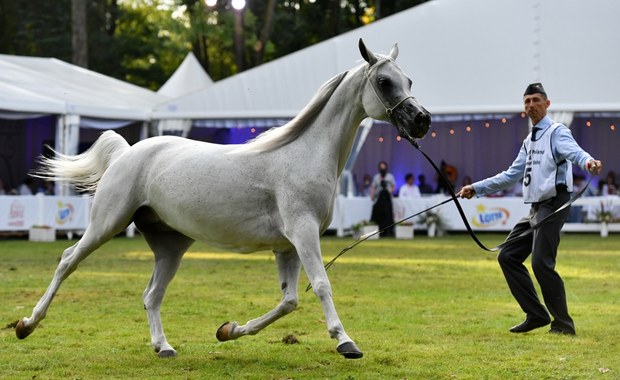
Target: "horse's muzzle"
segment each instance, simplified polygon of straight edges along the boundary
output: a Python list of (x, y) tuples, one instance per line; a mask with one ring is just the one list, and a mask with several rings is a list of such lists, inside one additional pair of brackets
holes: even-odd
[(431, 124), (431, 114), (425, 109), (412, 99), (411, 101), (403, 103), (401, 107), (397, 107), (391, 115), (391, 120), (393, 124), (398, 130), (401, 137), (405, 138), (411, 142), (415, 139), (421, 138), (425, 136), (429, 129)]
[(430, 128), (431, 124), (431, 116), (429, 112), (424, 109), (421, 111), (414, 117), (413, 125), (414, 123), (414, 137), (419, 138), (423, 137), (427, 133)]

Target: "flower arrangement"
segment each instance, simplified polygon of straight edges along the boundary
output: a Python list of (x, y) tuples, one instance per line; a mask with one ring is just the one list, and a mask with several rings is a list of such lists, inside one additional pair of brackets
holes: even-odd
[(377, 226), (376, 222), (364, 220), (352, 226), (352, 230), (356, 232), (360, 231), (363, 227), (370, 226)]
[(610, 202), (607, 202), (607, 206), (604, 201), (601, 201), (601, 207), (599, 211), (598, 211), (596, 215), (597, 217), (597, 221), (601, 223), (610, 223), (614, 221), (612, 210), (612, 206)]
[(429, 211), (424, 214), (420, 216), (418, 222), (424, 224), (428, 226), (432, 224), (439, 226), (437, 227), (442, 226), (442, 220), (439, 214), (440, 213), (436, 213)]

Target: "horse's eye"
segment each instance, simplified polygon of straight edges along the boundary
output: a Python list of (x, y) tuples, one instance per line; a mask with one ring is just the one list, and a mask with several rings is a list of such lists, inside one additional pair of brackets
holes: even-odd
[(377, 79), (377, 81), (378, 85), (382, 88), (385, 88), (389, 86), (391, 82), (390, 81), (388, 78), (384, 77), (381, 77)]

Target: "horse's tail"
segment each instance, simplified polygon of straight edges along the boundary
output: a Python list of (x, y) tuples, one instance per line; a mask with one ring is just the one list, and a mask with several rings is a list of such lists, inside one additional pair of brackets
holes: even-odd
[(89, 192), (94, 192), (100, 179), (109, 166), (122, 154), (129, 149), (130, 146), (125, 139), (113, 131), (110, 130), (103, 133), (88, 150), (81, 154), (74, 156), (66, 155), (55, 152), (56, 158), (50, 158), (42, 157), (40, 161), (41, 165), (39, 169), (32, 173), (33, 176), (43, 179), (70, 183), (77, 189)]

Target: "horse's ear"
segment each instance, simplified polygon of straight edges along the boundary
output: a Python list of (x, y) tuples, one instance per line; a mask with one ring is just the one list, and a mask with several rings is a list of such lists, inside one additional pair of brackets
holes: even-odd
[(389, 54), (390, 58), (395, 61), (399, 53), (398, 43), (395, 43), (392, 48)]
[(377, 58), (375, 56), (371, 51), (367, 49), (362, 39), (360, 37), (359, 42), (359, 49), (361, 54), (365, 61), (367, 61), (370, 65), (371, 66), (375, 63), (377, 62)]

